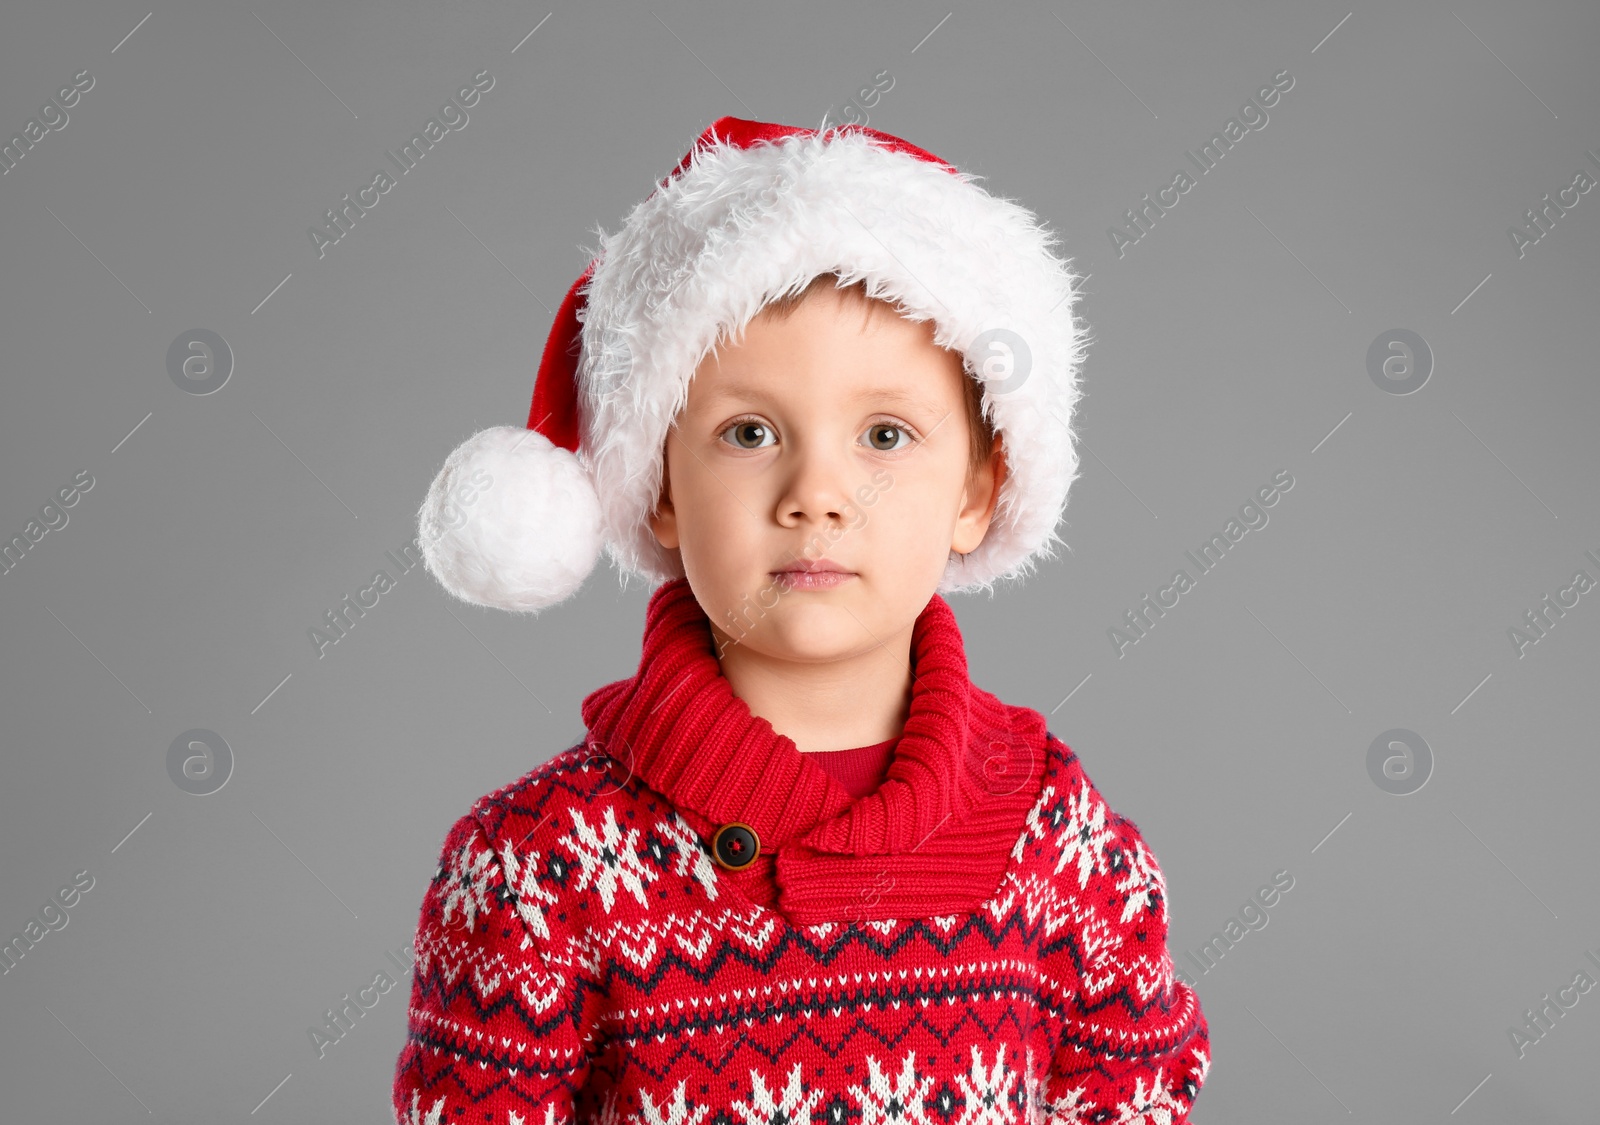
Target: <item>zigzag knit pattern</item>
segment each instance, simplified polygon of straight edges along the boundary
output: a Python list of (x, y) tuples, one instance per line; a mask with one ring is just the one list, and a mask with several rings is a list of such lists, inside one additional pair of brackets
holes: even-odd
[(398, 1125), (1086, 1125), (1184, 1125), (1210, 1066), (1208, 1028), (1194, 991), (1172, 975), (1165, 878), (1135, 825), (1109, 808), (1065, 743), (1047, 734), (1047, 765), (1000, 884), (969, 913), (799, 924), (745, 896), (713, 860), (709, 844), (669, 802), (613, 759), (581, 743), (479, 802), (451, 828), (421, 910), (406, 1044), (396, 1064), (392, 1101)]

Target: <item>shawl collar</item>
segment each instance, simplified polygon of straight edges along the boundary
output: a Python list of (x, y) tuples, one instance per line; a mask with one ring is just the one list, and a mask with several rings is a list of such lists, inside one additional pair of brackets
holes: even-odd
[[(717, 660), (710, 623), (684, 577), (662, 584), (650, 598), (638, 673), (593, 691), (581, 704), (590, 744), (623, 764), (708, 834), (725, 823), (742, 822), (757, 831), (761, 855), (748, 869), (728, 873), (751, 899), (780, 907), (795, 920), (925, 915), (974, 906), (994, 891), (1043, 773), (1046, 734), (1043, 715), (1006, 704), (970, 682), (961, 634), (950, 606), (936, 593), (915, 622), (912, 641), (913, 689), (910, 711), (884, 783), (875, 791), (858, 799), (735, 695)], [(867, 897), (859, 884), (876, 880), (879, 886)]]

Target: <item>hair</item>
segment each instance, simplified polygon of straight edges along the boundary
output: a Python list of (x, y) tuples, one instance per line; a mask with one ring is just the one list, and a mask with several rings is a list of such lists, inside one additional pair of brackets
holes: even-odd
[[(803, 289), (782, 294), (769, 300), (756, 315), (769, 315), (778, 320), (788, 319), (802, 303), (825, 286), (834, 288), (843, 300), (858, 302), (863, 311), (863, 328), (874, 313), (886, 310), (898, 316), (902, 313), (894, 303), (868, 295), (865, 277), (849, 285), (840, 285), (841, 277), (836, 271), (817, 274)], [(962, 362), (964, 400), (970, 437), (969, 474), (976, 474), (989, 460), (995, 437), (994, 425), (983, 413), (983, 384), (968, 372)]]

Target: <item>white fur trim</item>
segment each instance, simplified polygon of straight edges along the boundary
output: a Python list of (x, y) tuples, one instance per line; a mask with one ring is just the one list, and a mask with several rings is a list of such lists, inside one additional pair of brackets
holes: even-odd
[(865, 277), (869, 294), (896, 303), (909, 319), (935, 322), (935, 342), (980, 363), (972, 348), (991, 329), (1017, 333), (1032, 353), (1029, 377), (1000, 394), (986, 384), (983, 406), (1009, 450), (1009, 475), (984, 542), (967, 557), (951, 556), (939, 593), (990, 589), (996, 580), (1029, 574), (1037, 557), (1054, 557), (1055, 530), (1079, 467), (1072, 422), (1088, 331), (1074, 315), (1079, 277), (1052, 249), (1058, 241), (1029, 210), (977, 187), (977, 179), (882, 147), (862, 132), (793, 137), (744, 149), (727, 143), (701, 149), (690, 166), (633, 209), (619, 232), (603, 238), (587, 294), (578, 377), (582, 431), (579, 454), (604, 502), (601, 519), (607, 549), (622, 570), (658, 583), (684, 574), (678, 555), (659, 546), (647, 521), (660, 493), (666, 430), (687, 401), (689, 377), (715, 344), (736, 337), (767, 301), (834, 270), (847, 285)]
[(501, 425), (480, 431), (454, 450), (437, 475), (418, 514), (419, 538), (425, 565), (447, 591), (468, 603), (520, 612), (532, 612), (567, 599), (579, 589), (597, 561), (601, 548), (601, 511), (591, 480), (573, 453), (555, 446), (538, 431)]

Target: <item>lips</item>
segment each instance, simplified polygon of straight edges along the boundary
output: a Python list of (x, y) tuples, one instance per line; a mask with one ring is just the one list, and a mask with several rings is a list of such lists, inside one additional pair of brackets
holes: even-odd
[(777, 574), (793, 573), (806, 574), (833, 573), (844, 574), (853, 574), (854, 572), (830, 560), (798, 560), (770, 573)]
[(790, 569), (772, 572), (775, 583), (782, 589), (790, 591), (820, 591), (832, 589), (847, 584), (859, 576), (831, 562), (823, 561), (809, 564), (801, 563), (790, 564)]

